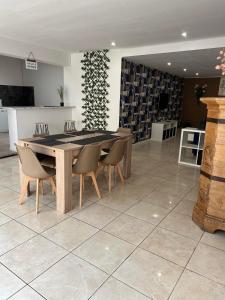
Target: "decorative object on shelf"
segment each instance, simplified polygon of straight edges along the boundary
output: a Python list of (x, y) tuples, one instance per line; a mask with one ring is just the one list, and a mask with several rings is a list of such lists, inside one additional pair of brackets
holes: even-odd
[(58, 93), (60, 98), (60, 106), (62, 106), (63, 108), (64, 104), (64, 90), (63, 86), (60, 86), (57, 90)]
[(38, 65), (37, 61), (34, 56), (32, 52), (30, 52), (27, 59), (25, 59), (25, 63), (26, 69), (32, 70), (36, 70), (38, 69)]
[(206, 92), (207, 88), (207, 84), (201, 85), (196, 84), (194, 88), (194, 90), (195, 96), (198, 101), (198, 103), (202, 103), (200, 101), (200, 98), (204, 96)]
[(38, 122), (40, 123), (36, 123), (35, 126), (35, 131), (33, 135), (33, 137), (42, 137), (47, 136), (49, 135), (49, 131), (48, 124), (43, 122)]
[(134, 142), (139, 142), (151, 138), (151, 133), (152, 123), (167, 120), (179, 120), (180, 118), (182, 97), (183, 79), (179, 77), (166, 73), (160, 71), (143, 65), (139, 65), (122, 58), (121, 90), (120, 103), (120, 127), (131, 128), (134, 136)]
[(217, 58), (218, 62), (219, 60), (220, 62), (219, 64), (215, 66), (215, 69), (220, 70), (222, 73), (222, 75), (225, 75), (225, 53), (224, 49), (222, 50), (220, 50), (219, 55)]
[(72, 120), (67, 120), (66, 122), (65, 120), (64, 128), (64, 132), (66, 133), (68, 132), (77, 131), (76, 127), (75, 124), (76, 126), (76, 121)]
[(103, 50), (89, 51), (84, 53), (84, 57), (81, 61), (83, 74), (82, 76), (83, 80), (83, 88), (82, 92), (85, 96), (82, 98), (83, 104), (82, 108), (83, 112), (82, 114), (84, 118), (82, 122), (85, 124), (85, 129), (106, 129), (107, 125), (108, 113), (108, 91), (109, 85), (107, 81), (108, 75), (109, 64), (110, 60), (107, 55), (109, 50), (105, 49)]
[(207, 119), (206, 132), (203, 152), (203, 156), (200, 174), (199, 189), (198, 198), (193, 211), (192, 217), (193, 221), (199, 225), (205, 231), (212, 233), (218, 230), (222, 230), (225, 231), (225, 200), (224, 196), (225, 192), (225, 171), (224, 148), (225, 122), (225, 98), (214, 98), (202, 98), (201, 101), (207, 105), (207, 112), (208, 110)]

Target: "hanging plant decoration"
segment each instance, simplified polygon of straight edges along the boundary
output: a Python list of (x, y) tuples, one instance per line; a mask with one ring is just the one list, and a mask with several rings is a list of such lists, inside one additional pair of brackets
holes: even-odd
[(200, 103), (200, 98), (203, 97), (206, 92), (207, 86), (207, 84), (201, 85), (196, 84), (194, 88), (194, 90), (195, 96), (199, 103)]
[(82, 106), (83, 112), (82, 114), (84, 118), (82, 122), (85, 124), (85, 129), (106, 129), (107, 126), (108, 112), (109, 111), (108, 106), (109, 101), (107, 97), (109, 85), (107, 81), (108, 75), (109, 64), (110, 60), (107, 55), (109, 50), (106, 49), (104, 50), (89, 51), (84, 53), (84, 57), (81, 61), (83, 74), (82, 76), (83, 80), (82, 86), (83, 88), (82, 92), (85, 96), (82, 98), (83, 104)]

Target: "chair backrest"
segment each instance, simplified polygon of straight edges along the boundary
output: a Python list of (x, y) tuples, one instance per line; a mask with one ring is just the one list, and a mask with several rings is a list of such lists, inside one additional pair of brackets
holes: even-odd
[(117, 131), (118, 132), (124, 133), (131, 134), (132, 132), (131, 128), (127, 128), (119, 127)]
[(76, 173), (84, 173), (95, 172), (97, 169), (100, 156), (100, 146), (97, 144), (93, 144), (95, 145), (86, 145), (81, 151), (78, 157), (77, 161), (73, 167), (73, 171)]
[(126, 145), (127, 143), (127, 139), (121, 139), (117, 141), (116, 141), (110, 149), (109, 153), (106, 157), (103, 162), (108, 165), (115, 165), (119, 163), (123, 158), (125, 150)]
[(23, 170), (24, 175), (34, 178), (41, 179), (45, 178), (49, 176), (48, 174), (41, 165), (39, 161), (34, 153), (31, 149), (27, 147), (23, 147), (18, 145), (16, 145), (17, 150), (22, 167), (22, 172)]

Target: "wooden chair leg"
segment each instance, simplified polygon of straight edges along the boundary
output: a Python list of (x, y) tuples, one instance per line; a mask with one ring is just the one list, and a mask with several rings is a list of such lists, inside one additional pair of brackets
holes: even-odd
[(122, 172), (119, 164), (117, 164), (117, 167), (116, 165), (118, 172), (122, 185), (123, 184), (125, 183), (124, 178), (122, 174)]
[(112, 186), (112, 178), (111, 165), (109, 165), (108, 168), (108, 178), (109, 192), (111, 192)]
[(44, 191), (43, 180), (39, 180), (40, 192), (40, 194), (44, 195)]
[(82, 185), (83, 190), (84, 192), (85, 184), (85, 175), (83, 176)]
[(29, 180), (27, 187), (26, 194), (28, 198), (31, 194), (30, 183), (30, 182)]
[(95, 189), (99, 199), (101, 199), (101, 197), (100, 193), (96, 179), (95, 174), (94, 172), (91, 172), (91, 176)]
[(56, 194), (56, 185), (53, 177), (50, 177), (49, 180), (51, 185), (52, 193), (52, 194)]
[(40, 212), (39, 211), (39, 187), (40, 181), (38, 178), (36, 181), (36, 213)]
[(100, 164), (99, 164), (97, 169), (95, 173), (96, 178), (97, 178), (102, 168), (104, 171), (104, 166), (103, 166)]
[(80, 174), (80, 209), (82, 207), (82, 203), (83, 189), (83, 176), (84, 175)]
[(26, 196), (27, 192), (28, 185), (29, 183), (29, 179), (26, 177), (24, 177), (24, 180), (23, 185), (21, 189), (21, 193), (18, 201), (20, 205), (23, 204), (25, 196)]

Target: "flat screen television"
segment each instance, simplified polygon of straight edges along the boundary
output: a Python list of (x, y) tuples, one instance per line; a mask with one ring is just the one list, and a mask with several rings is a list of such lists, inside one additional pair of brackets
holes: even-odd
[(159, 110), (163, 110), (167, 108), (168, 108), (169, 98), (169, 94), (165, 93), (161, 93), (159, 99)]
[(0, 98), (2, 101), (2, 106), (34, 106), (34, 87), (32, 86), (16, 86), (4, 85), (0, 85)]

